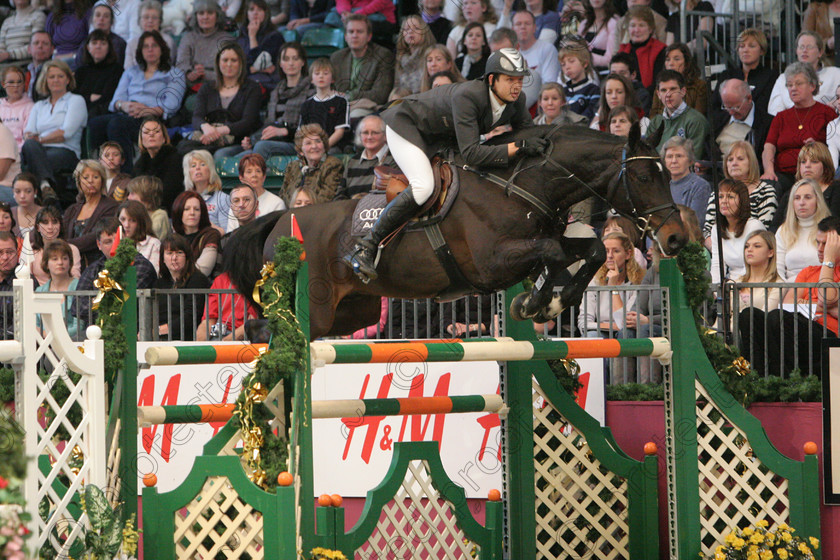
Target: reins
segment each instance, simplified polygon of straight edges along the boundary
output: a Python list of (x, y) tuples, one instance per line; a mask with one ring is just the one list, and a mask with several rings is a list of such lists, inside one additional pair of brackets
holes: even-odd
[[(458, 166), (464, 170), (475, 174), (502, 188), (508, 197), (513, 194), (521, 198), (533, 207), (541, 214), (550, 219), (557, 219), (558, 209), (552, 209), (536, 196), (515, 184), (515, 178), (522, 172), (548, 164), (564, 174), (563, 180), (571, 179), (584, 188), (597, 198), (614, 208), (617, 213), (633, 222), (643, 235), (649, 231), (654, 240), (662, 226), (679, 210), (674, 202), (665, 203), (639, 212), (632, 199), (627, 181), (627, 163), (636, 160), (661, 160), (658, 156), (627, 156), (627, 145), (622, 150), (619, 174), (610, 186), (606, 197), (601, 194), (558, 162), (546, 158), (523, 168), (524, 157), (518, 161), (511, 176), (506, 180), (492, 173), (479, 170), (466, 164)], [(611, 202), (623, 185), (626, 201), (632, 210), (630, 214), (616, 208)], [(651, 233), (650, 222), (653, 213), (670, 208), (669, 213)], [(553, 151), (554, 143), (549, 137), (549, 153)], [(551, 136), (552, 129), (547, 136)], [(455, 165), (452, 161), (449, 165)]]

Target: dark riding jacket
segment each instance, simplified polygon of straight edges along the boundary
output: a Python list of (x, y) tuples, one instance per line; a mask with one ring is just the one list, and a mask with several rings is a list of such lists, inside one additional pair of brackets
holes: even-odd
[(515, 130), (534, 125), (527, 108), (524, 95), (520, 94), (516, 101), (506, 105), (501, 116), (496, 122), (492, 122), (492, 109), (488, 84), (483, 79), (441, 86), (422, 93), (409, 96), (385, 111), (381, 116), (387, 125), (404, 138), (422, 149), (430, 157), (442, 147), (452, 146), (457, 147), (467, 164), (475, 166), (506, 166), (508, 162), (507, 144), (486, 145), (480, 143), (480, 136), (489, 132), (498, 126), (509, 125)]

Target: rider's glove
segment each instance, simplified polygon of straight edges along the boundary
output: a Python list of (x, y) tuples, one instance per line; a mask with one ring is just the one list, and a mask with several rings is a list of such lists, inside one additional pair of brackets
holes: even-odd
[(518, 147), (517, 154), (524, 157), (535, 157), (544, 155), (549, 147), (549, 141), (539, 137), (520, 140), (515, 144)]

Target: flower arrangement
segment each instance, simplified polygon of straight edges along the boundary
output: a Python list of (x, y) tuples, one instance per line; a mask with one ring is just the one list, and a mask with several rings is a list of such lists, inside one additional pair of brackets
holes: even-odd
[(14, 480), (9, 481), (0, 477), (0, 520), (0, 558), (12, 560), (24, 560), (28, 557), (25, 545), (25, 540), (30, 535), (30, 531), (26, 528), (25, 523), (28, 519), (28, 515), (23, 509), (23, 501), (18, 488), (20, 480)]
[(348, 560), (343, 553), (339, 551), (317, 547), (310, 552), (311, 556), (311, 560)]
[(819, 548), (819, 540), (813, 537), (806, 539), (794, 535), (795, 529), (783, 523), (778, 526), (774, 532), (767, 529), (769, 524), (765, 519), (756, 523), (754, 527), (749, 527), (744, 529), (736, 528), (725, 537), (724, 544), (717, 547), (713, 556), (712, 560), (790, 560), (811, 559), (815, 558), (813, 551)]

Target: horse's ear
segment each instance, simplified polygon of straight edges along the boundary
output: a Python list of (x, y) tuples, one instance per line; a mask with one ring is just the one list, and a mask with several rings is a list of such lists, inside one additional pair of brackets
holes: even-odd
[(660, 143), (664, 132), (664, 124), (652, 131), (648, 128), (648, 134), (645, 139), (646, 143), (656, 151)]
[(638, 122), (632, 124), (629, 131), (628, 140), (628, 147), (630, 153), (635, 153), (641, 141), (641, 128)]

